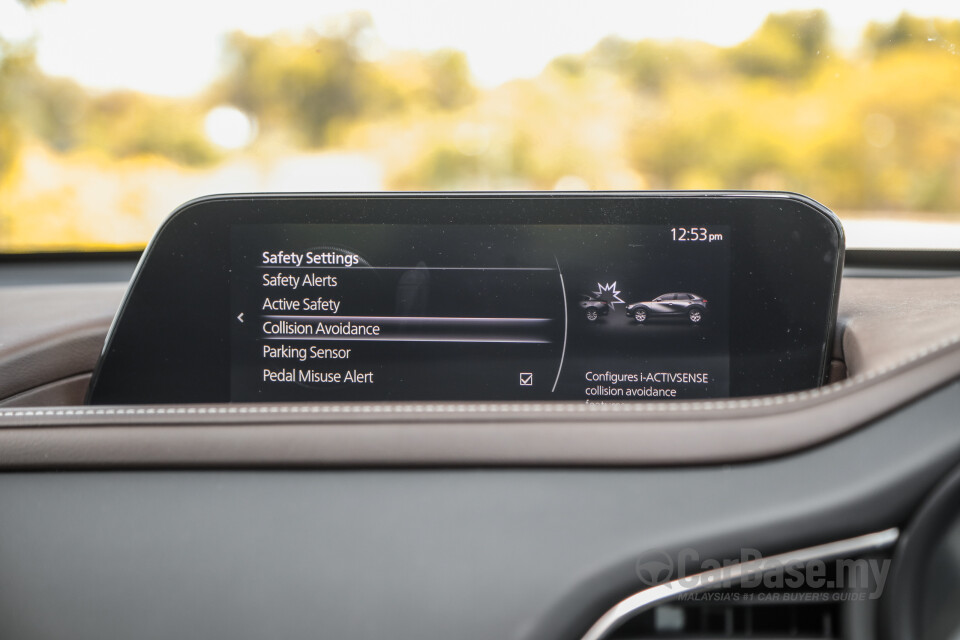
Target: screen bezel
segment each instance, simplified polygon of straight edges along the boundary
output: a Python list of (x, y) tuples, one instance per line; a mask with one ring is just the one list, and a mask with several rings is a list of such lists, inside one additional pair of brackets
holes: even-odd
[[(824, 381), (831, 352), (844, 250), (843, 229), (833, 212), (799, 194), (762, 192), (494, 192), (486, 193), (256, 194), (210, 196), (187, 202), (171, 214), (146, 248), (110, 331), (90, 384), (87, 401), (92, 404), (205, 403), (230, 401), (229, 315), (230, 227), (240, 224), (574, 224), (628, 224), (686, 226), (726, 225), (731, 227), (730, 322), (730, 391), (732, 397), (790, 392), (819, 386)], [(773, 320), (765, 326), (751, 322), (758, 313)]]

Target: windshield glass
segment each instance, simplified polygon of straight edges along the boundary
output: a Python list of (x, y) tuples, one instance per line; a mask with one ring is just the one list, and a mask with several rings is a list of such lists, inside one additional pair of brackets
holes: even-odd
[(844, 3), (826, 10), (798, 2), (652, 3), (628, 0), (590, 3), (301, 2), (233, 3), (174, 0), (150, 4), (117, 0), (0, 0), (0, 252), (142, 247), (168, 212), (191, 198), (212, 193), (264, 191), (766, 189), (803, 192), (839, 213), (851, 247), (960, 247), (960, 5), (956, 1)]

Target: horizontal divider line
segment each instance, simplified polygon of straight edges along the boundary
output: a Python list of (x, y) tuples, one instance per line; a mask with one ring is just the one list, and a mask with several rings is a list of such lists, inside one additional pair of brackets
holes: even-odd
[(414, 271), (437, 270), (467, 270), (490, 271), (557, 271), (557, 267), (422, 267), (412, 266), (408, 267), (400, 266), (354, 266), (318, 265), (256, 265), (262, 269), (301, 269), (324, 270), (395, 270)]
[(453, 317), (431, 316), (320, 316), (294, 315), (265, 315), (260, 318), (266, 320), (283, 320), (320, 322), (333, 321), (380, 322), (410, 321), (415, 322), (420, 322), (479, 323), (501, 324), (510, 323), (540, 324), (553, 321), (549, 318), (520, 318), (498, 317)]
[(532, 339), (488, 338), (426, 337), (404, 336), (314, 336), (261, 336), (266, 340), (289, 341), (370, 341), (393, 342), (446, 342), (469, 343), (499, 343), (522, 344), (551, 344), (552, 340), (544, 339)]

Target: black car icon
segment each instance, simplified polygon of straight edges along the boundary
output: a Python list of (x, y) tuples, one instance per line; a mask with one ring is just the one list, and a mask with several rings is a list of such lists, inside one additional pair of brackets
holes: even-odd
[(700, 324), (704, 319), (706, 315), (707, 300), (699, 295), (688, 293), (667, 293), (659, 296), (650, 301), (641, 301), (626, 306), (626, 315), (632, 317), (639, 323), (644, 323), (653, 318), (682, 318), (693, 324)]
[(597, 320), (600, 316), (608, 315), (612, 305), (609, 301), (603, 300), (590, 295), (583, 294), (579, 303), (580, 308), (584, 310), (585, 316), (588, 321), (593, 322)]

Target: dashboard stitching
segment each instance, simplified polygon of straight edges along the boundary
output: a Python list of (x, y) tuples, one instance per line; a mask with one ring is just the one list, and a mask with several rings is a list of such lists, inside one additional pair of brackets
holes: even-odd
[(865, 384), (896, 369), (906, 366), (929, 355), (945, 351), (960, 342), (960, 333), (923, 348), (897, 362), (821, 388), (759, 398), (669, 403), (603, 404), (557, 403), (497, 403), (381, 404), (361, 406), (336, 404), (275, 406), (237, 405), (222, 407), (168, 407), (36, 409), (0, 409), (0, 417), (58, 417), (180, 415), (306, 414), (433, 413), (536, 413), (555, 412), (578, 413), (641, 413), (664, 412), (676, 413), (768, 407), (789, 404), (819, 398)]

